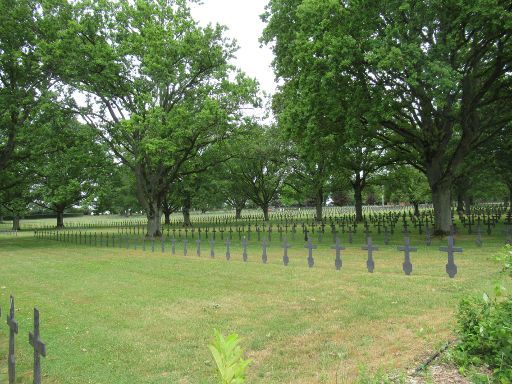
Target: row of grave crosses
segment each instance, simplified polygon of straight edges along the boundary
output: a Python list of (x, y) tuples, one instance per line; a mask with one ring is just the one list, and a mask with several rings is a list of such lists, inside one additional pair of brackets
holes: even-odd
[[(458, 248), (454, 246), (454, 240), (453, 236), (448, 236), (448, 247), (441, 247), (440, 251), (447, 252), (448, 256), (448, 262), (446, 265), (446, 271), (451, 279), (457, 274), (457, 267), (454, 261), (454, 252), (462, 252), (462, 248)], [(412, 272), (412, 265), (410, 255), (411, 252), (415, 252), (417, 248), (411, 246), (409, 237), (405, 236), (404, 241), (404, 246), (398, 246), (396, 250), (404, 252), (403, 272), (409, 276)], [(370, 273), (374, 273), (375, 265), (373, 257), (373, 252), (378, 251), (378, 247), (374, 245), (370, 236), (368, 236), (366, 245), (361, 248), (368, 252), (367, 268)], [(342, 266), (341, 251), (347, 249), (341, 245), (340, 239), (336, 237), (336, 244), (330, 248), (336, 251), (335, 264), (335, 269), (340, 270)], [(308, 249), (308, 254), (307, 261), (310, 268), (314, 266), (313, 250), (318, 248), (313, 243), (310, 236), (306, 241), (304, 248)], [(292, 247), (286, 237), (282, 245), (283, 251), (283, 263), (286, 267), (289, 263), (288, 249)], [(263, 237), (262, 244), (262, 254), (261, 258), (262, 262), (266, 264), (268, 260), (267, 250), (269, 246), (267, 239)], [(248, 262), (248, 252), (247, 254), (248, 241), (245, 236), (241, 243), (243, 252), (242, 257), (244, 262)], [(225, 243), (226, 249), (225, 256), (228, 261), (231, 260), (231, 240), (229, 236)], [(215, 257), (215, 250), (216, 240), (212, 238), (209, 241), (210, 247), (209, 251), (211, 259)], [(196, 256), (200, 257), (202, 248), (202, 240), (198, 239), (194, 241), (196, 246), (195, 250)], [(183, 239), (183, 252), (184, 256), (188, 256), (189, 246), (189, 239)], [(176, 238), (170, 238), (172, 256), (176, 254)], [(162, 237), (160, 241), (161, 252), (165, 252), (165, 241)], [(151, 251), (155, 252), (155, 241), (151, 240)], [(146, 251), (146, 242), (142, 241), (142, 250)], [(134, 242), (136, 250), (137, 245)]]
[[(41, 356), (46, 357), (46, 344), (40, 339), (39, 320), (39, 312), (37, 308), (34, 308), (34, 330), (29, 332), (29, 342), (33, 349), (34, 362), (33, 373), (33, 384), (41, 384)], [(18, 323), (15, 319), (15, 309), (13, 296), (11, 294), (10, 299), (10, 304), (9, 313), (7, 316), (7, 324), (9, 331), (8, 369), (8, 384), (14, 384), (16, 380), (15, 340), (15, 337), (18, 333)], [(0, 309), (0, 318), (2, 313), (1, 308)]]

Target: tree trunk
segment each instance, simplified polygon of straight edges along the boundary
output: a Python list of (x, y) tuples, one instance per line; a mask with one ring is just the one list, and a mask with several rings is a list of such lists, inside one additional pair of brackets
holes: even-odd
[(60, 229), (64, 228), (64, 208), (58, 208), (56, 209), (57, 217), (57, 228)]
[(241, 219), (242, 207), (237, 206), (236, 208), (235, 206), (235, 219)]
[(12, 230), (15, 231), (19, 231), (21, 230), (20, 223), (20, 217), (18, 215), (14, 215), (13, 218), (13, 223)]
[(261, 208), (263, 212), (264, 217), (264, 221), (269, 221), (269, 207), (268, 205), (264, 205), (262, 206), (261, 207)]
[(509, 192), (509, 210), (512, 211), (512, 184), (508, 184)]
[(450, 233), (452, 224), (451, 205), (451, 194), (452, 180), (450, 175), (445, 175), (441, 167), (440, 160), (434, 159), (426, 164), (426, 174), (432, 195), (432, 199), (434, 214), (434, 235), (446, 235)]
[(417, 217), (421, 216), (420, 215), (419, 207), (419, 203), (417, 202), (413, 202), (414, 210), (414, 215)]
[(319, 222), (323, 220), (323, 207), (324, 199), (323, 192), (322, 188), (319, 188), (317, 192), (315, 201), (316, 215), (316, 221), (320, 221)]
[(190, 217), (191, 201), (191, 196), (187, 194), (184, 199), (183, 202), (182, 215), (183, 213), (183, 222), (185, 227), (189, 227), (192, 225)]
[(154, 201), (149, 202), (149, 208), (146, 214), (147, 216), (147, 232), (146, 236), (150, 238), (161, 237), (162, 234), (161, 229), (161, 220), (162, 212), (161, 203), (158, 201), (152, 200)]
[(464, 200), (462, 192), (458, 192), (457, 195), (457, 211), (460, 216), (464, 211)]
[(464, 207), (466, 217), (471, 215), (471, 199), (469, 195), (470, 194), (465, 194), (464, 199)]
[(363, 220), (362, 206), (363, 206), (362, 192), (363, 188), (363, 181), (360, 176), (357, 172), (355, 181), (353, 184), (355, 204), (356, 222), (362, 222)]
[(164, 215), (164, 224), (166, 225), (170, 225), (170, 217), (172, 213), (172, 210), (168, 207), (164, 207), (163, 211)]
[(451, 228), (452, 224), (451, 213), (451, 200), (450, 187), (445, 184), (441, 184), (432, 190), (432, 197), (434, 212), (434, 218), (435, 222), (434, 227), (434, 234), (439, 235), (445, 235), (450, 233)]

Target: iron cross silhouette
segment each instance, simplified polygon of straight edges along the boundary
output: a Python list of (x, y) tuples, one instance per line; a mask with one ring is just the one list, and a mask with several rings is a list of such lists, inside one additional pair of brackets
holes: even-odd
[(345, 250), (345, 247), (342, 246), (339, 238), (337, 236), (336, 240), (336, 244), (333, 246), (331, 246), (331, 249), (335, 249), (336, 251), (335, 266), (337, 270), (340, 270), (342, 266), (341, 254), (341, 250)]
[(313, 249), (316, 249), (317, 247), (317, 246), (312, 244), (312, 242), (311, 238), (309, 238), (307, 243), (304, 247), (304, 248), (308, 249), (308, 257), (307, 259), (309, 268), (311, 268), (314, 266)]
[(367, 250), (368, 252), (367, 266), (368, 272), (373, 273), (375, 264), (374, 263), (373, 256), (373, 252), (374, 250), (378, 250), (378, 247), (374, 247), (372, 242), (372, 238), (368, 237), (367, 241), (367, 245), (362, 247), (363, 250)]
[(243, 261), (246, 262), (247, 262), (248, 258), (247, 251), (247, 247), (248, 243), (246, 237), (245, 239), (245, 235), (242, 241), (243, 253)]
[(266, 238), (264, 238), (262, 242), (262, 261), (265, 265), (266, 264), (268, 259), (267, 256), (267, 246), (268, 246)]
[(412, 272), (412, 264), (410, 260), (410, 252), (414, 252), (417, 251), (417, 247), (411, 247), (410, 245), (410, 241), (409, 237), (404, 237), (405, 244), (406, 245), (397, 247), (397, 250), (405, 252), (404, 253), (404, 257), (403, 270), (406, 275), (410, 275)]
[(230, 236), (227, 239), (226, 244), (225, 242), (226, 248), (226, 259), (229, 261), (231, 257), (230, 250), (231, 241)]
[(292, 247), (288, 242), (286, 237), (282, 246), (283, 250), (283, 263), (286, 267), (288, 265), (289, 261), (288, 253), (288, 249)]
[(215, 244), (215, 240), (216, 239), (212, 238), (210, 240), (210, 257), (213, 258), (215, 257), (215, 249), (214, 251)]
[(9, 330), (9, 341), (8, 364), (8, 375), (9, 383), (14, 383), (16, 378), (15, 365), (15, 351), (14, 353), (15, 345), (15, 336), (18, 332), (18, 322), (14, 319), (15, 315), (14, 299), (12, 295), (10, 297), (10, 307), (9, 314), (7, 318), (7, 323)]
[(450, 278), (454, 278), (457, 273), (457, 267), (455, 263), (454, 262), (454, 252), (462, 252), (463, 250), (462, 248), (454, 247), (454, 240), (453, 236), (448, 236), (448, 246), (446, 247), (440, 247), (439, 250), (445, 252), (447, 252), (448, 256), (448, 262), (446, 265), (446, 271), (448, 274)]
[(46, 357), (46, 347), (40, 338), (39, 323), (39, 311), (34, 307), (34, 331), (29, 333), (29, 342), (33, 347), (34, 353), (33, 384), (41, 384), (41, 369), (40, 356)]

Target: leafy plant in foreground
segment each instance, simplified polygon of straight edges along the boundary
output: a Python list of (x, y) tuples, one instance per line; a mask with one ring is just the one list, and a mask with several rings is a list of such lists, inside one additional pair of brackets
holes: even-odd
[(212, 354), (217, 366), (219, 374), (219, 384), (240, 384), (245, 383), (245, 371), (251, 361), (248, 359), (243, 359), (243, 351), (239, 345), (239, 338), (237, 334), (232, 334), (225, 338), (219, 331), (215, 331), (214, 341), (208, 346)]
[[(499, 287), (496, 291), (496, 296), (493, 300), (485, 293), (482, 298), (468, 298), (461, 301), (457, 318), (458, 324), (458, 331), (461, 342), (455, 353), (456, 360), (463, 370), (471, 366), (487, 366), (492, 372), (492, 377), (494, 382), (505, 384), (512, 384), (512, 296), (503, 295), (503, 289)], [(512, 250), (508, 245), (501, 256), (505, 264), (504, 270), (510, 277)]]

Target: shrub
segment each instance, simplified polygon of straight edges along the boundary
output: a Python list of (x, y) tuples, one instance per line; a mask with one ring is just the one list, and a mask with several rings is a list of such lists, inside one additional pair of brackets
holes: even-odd
[(239, 345), (239, 339), (237, 334), (232, 334), (225, 338), (223, 336), (220, 332), (216, 331), (213, 342), (208, 346), (212, 354), (217, 366), (219, 375), (219, 384), (241, 384), (245, 382), (245, 372), (250, 362), (250, 360), (243, 359), (243, 352)]
[[(460, 343), (455, 352), (456, 359), (463, 370), (471, 366), (487, 365), (492, 372), (492, 377), (495, 382), (503, 384), (512, 384), (512, 296), (503, 296), (503, 290), (499, 286), (496, 290), (496, 295), (493, 300), (485, 293), (482, 298), (463, 299), (460, 304), (457, 318)], [(512, 247), (507, 246), (499, 259), (504, 262), (504, 272), (511, 276)]]

